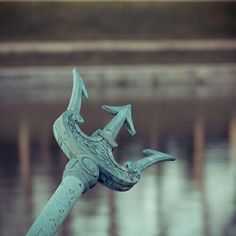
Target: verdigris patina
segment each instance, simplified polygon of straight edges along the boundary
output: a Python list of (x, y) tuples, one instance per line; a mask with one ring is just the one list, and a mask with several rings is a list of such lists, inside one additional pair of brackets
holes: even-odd
[(119, 106), (110, 106), (104, 105), (103, 109), (115, 116), (103, 129), (99, 129), (90, 136), (86, 135), (79, 127), (84, 121), (80, 113), (82, 98), (88, 96), (85, 86), (76, 67), (73, 71), (73, 86), (71, 98), (67, 109), (54, 123), (53, 129), (55, 137), (62, 150), (70, 160), (65, 168), (62, 182), (49, 201), (26, 235), (54, 235), (79, 197), (98, 182), (113, 190), (120, 191), (126, 191), (133, 187), (140, 179), (141, 173), (144, 169), (156, 163), (163, 161), (172, 161), (176, 159), (171, 156), (151, 149), (142, 150), (146, 157), (136, 161), (129, 161), (122, 165), (115, 161), (112, 151), (118, 146), (115, 140), (123, 124), (124, 124), (131, 135), (136, 134), (132, 120), (131, 111), (131, 105)]

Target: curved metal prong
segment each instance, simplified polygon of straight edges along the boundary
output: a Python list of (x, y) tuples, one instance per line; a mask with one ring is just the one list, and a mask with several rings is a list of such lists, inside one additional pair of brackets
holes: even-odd
[(73, 70), (73, 87), (71, 96), (69, 104), (67, 108), (67, 110), (72, 110), (78, 114), (80, 114), (81, 105), (82, 97), (84, 97), (88, 98), (87, 90), (86, 89), (82, 79), (81, 78), (79, 71), (75, 68)]
[(134, 162), (135, 166), (141, 171), (142, 171), (147, 168), (154, 164), (159, 163), (157, 162), (168, 161), (173, 161), (177, 158), (175, 158), (167, 154), (151, 149), (145, 149), (144, 148), (143, 153), (148, 156), (144, 158)]
[(76, 158), (82, 154), (92, 156), (98, 165), (99, 169), (99, 174), (98, 181), (109, 188), (118, 191), (126, 191), (133, 187), (140, 179), (142, 170), (156, 163), (163, 161), (176, 160), (172, 156), (150, 149), (142, 150), (146, 157), (134, 162), (130, 160), (122, 165), (115, 160), (112, 152), (115, 147), (117, 147), (115, 140), (123, 124), (124, 124), (130, 133), (134, 136), (135, 132), (131, 114), (131, 106), (130, 104), (123, 106), (110, 106), (104, 105), (102, 109), (115, 116), (103, 129), (99, 129), (91, 136), (86, 135), (80, 128), (80, 124), (83, 119), (80, 115), (81, 101), (83, 97), (88, 97), (86, 89), (77, 69), (73, 69), (73, 86), (71, 98), (66, 112), (63, 113), (54, 123), (54, 133), (57, 141), (64, 152), (68, 157), (70, 159)]
[(102, 130), (108, 129), (115, 133), (114, 137), (115, 136), (116, 137), (120, 129), (123, 124), (125, 125), (128, 131), (131, 135), (134, 135), (136, 133), (132, 119), (131, 110), (131, 104), (127, 104), (129, 105), (119, 106), (113, 106), (103, 105), (102, 108), (107, 112), (111, 114), (116, 115), (114, 119)]
[(107, 112), (113, 115), (115, 115), (113, 119), (100, 131), (100, 133), (108, 142), (112, 148), (114, 148), (118, 146), (118, 145), (115, 141), (116, 138), (123, 124), (124, 124), (127, 129), (131, 135), (134, 135), (136, 132), (133, 124), (131, 112), (131, 106), (129, 103), (128, 105), (120, 106), (113, 106), (103, 105), (102, 108)]

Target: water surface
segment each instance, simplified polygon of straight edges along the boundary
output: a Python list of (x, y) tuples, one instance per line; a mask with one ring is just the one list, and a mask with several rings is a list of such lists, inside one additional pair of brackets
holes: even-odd
[[(162, 98), (155, 96), (137, 99), (137, 96), (123, 98), (117, 101), (110, 96), (96, 97), (82, 104), (82, 113), (86, 121), (82, 128), (87, 133), (91, 133), (97, 129), (103, 127), (112, 117), (101, 111), (100, 107), (103, 103), (117, 105), (132, 103), (133, 118), (137, 132), (136, 136), (130, 137), (124, 128), (117, 139), (119, 146), (114, 154), (119, 163), (140, 158), (142, 149), (149, 147), (169, 153), (178, 159), (174, 162), (162, 163), (145, 171), (140, 182), (129, 191), (124, 193), (115, 192), (108, 189), (99, 184), (80, 198), (67, 218), (57, 235), (130, 236), (130, 235), (167, 236), (203, 235), (208, 236), (229, 236), (236, 235), (236, 128), (235, 97), (229, 92), (221, 96), (187, 97), (169, 96)], [(0, 196), (1, 200), (0, 223), (0, 235), (24, 235), (47, 201), (60, 182), (67, 159), (59, 149), (54, 140), (51, 129), (53, 122), (58, 115), (65, 110), (68, 100), (64, 97), (60, 102), (51, 101), (46, 103), (41, 100), (32, 102), (31, 100), (14, 102), (7, 100), (1, 101), (0, 177)], [(124, 84), (117, 87), (113, 87), (114, 91), (122, 91)], [(64, 84), (57, 84), (58, 88)]]

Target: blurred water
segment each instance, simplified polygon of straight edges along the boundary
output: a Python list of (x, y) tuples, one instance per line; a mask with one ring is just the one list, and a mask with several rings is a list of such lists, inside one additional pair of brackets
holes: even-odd
[[(99, 184), (81, 197), (67, 218), (57, 235), (129, 236), (134, 235), (177, 236), (181, 235), (227, 236), (236, 235), (236, 128), (235, 97), (229, 96), (200, 99), (182, 99), (171, 98), (159, 100), (155, 97), (147, 99), (137, 99), (124, 100), (123, 103), (133, 103), (133, 118), (136, 125), (137, 133), (136, 137), (129, 137), (124, 129), (117, 139), (119, 146), (115, 153), (116, 159), (120, 162), (141, 157), (141, 150), (147, 147), (156, 148), (177, 157), (176, 162), (162, 163), (145, 171), (140, 182), (129, 191), (124, 193), (114, 192), (105, 188)], [(0, 197), (1, 201), (0, 222), (0, 235), (24, 235), (47, 201), (60, 182), (63, 170), (67, 160), (58, 147), (51, 134), (51, 126), (56, 117), (66, 108), (67, 100), (53, 103), (33, 102), (8, 104), (3, 102), (0, 104), (1, 108), (0, 177)], [(94, 99), (84, 103), (83, 113), (86, 122), (82, 129), (89, 133), (104, 125), (111, 117), (99, 111), (101, 104), (106, 103), (106, 98), (100, 100)]]

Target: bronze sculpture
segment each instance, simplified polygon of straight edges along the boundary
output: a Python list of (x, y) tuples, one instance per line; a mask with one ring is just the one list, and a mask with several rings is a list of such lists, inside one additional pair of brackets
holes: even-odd
[(176, 159), (171, 156), (151, 149), (144, 149), (143, 152), (147, 157), (136, 161), (129, 161), (122, 165), (115, 161), (112, 151), (119, 145), (114, 141), (123, 123), (131, 135), (135, 135), (135, 131), (131, 115), (131, 105), (121, 106), (103, 106), (103, 109), (115, 116), (103, 129), (99, 129), (90, 136), (86, 135), (79, 127), (85, 121), (80, 114), (81, 102), (83, 97), (88, 97), (86, 89), (77, 69), (73, 69), (73, 88), (71, 98), (67, 109), (54, 123), (53, 129), (56, 140), (63, 151), (70, 160), (65, 168), (62, 182), (51, 198), (46, 206), (28, 232), (27, 235), (54, 235), (79, 197), (98, 182), (113, 190), (120, 191), (126, 191), (133, 187), (139, 180), (141, 176), (141, 172), (146, 168), (156, 163), (163, 161), (172, 161)]

